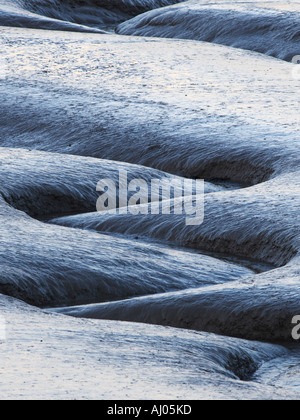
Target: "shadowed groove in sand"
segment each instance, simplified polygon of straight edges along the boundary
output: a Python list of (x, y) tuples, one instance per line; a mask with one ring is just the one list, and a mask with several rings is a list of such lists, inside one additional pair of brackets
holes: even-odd
[(0, 27), (15, 27), (37, 29), (49, 30), (54, 31), (66, 31), (88, 33), (96, 33), (101, 34), (106, 33), (99, 29), (73, 23), (67, 21), (63, 21), (58, 19), (49, 18), (44, 16), (38, 15), (34, 13), (28, 12), (17, 6), (16, 2), (11, 2), (3, 0), (5, 1), (0, 2)]
[(118, 24), (140, 13), (156, 8), (176, 3), (179, 1), (177, 0), (86, 0), (82, 1), (78, 0), (0, 0), (0, 23), (4, 26), (9, 26), (30, 28), (69, 31), (90, 32), (101, 33), (100, 29), (107, 29), (111, 30)]
[[(56, 309), (53, 310), (68, 315), (82, 318), (120, 320), (170, 326), (180, 328), (211, 332), (223, 335), (270, 342), (293, 342), (291, 334), (291, 321), (294, 314), (299, 312), (299, 292), (298, 283), (299, 269), (278, 269), (273, 271), (259, 275), (245, 282), (235, 282), (224, 285), (183, 291), (174, 293), (168, 293), (115, 302)], [(283, 282), (279, 279), (288, 273)]]
[[(0, 148), (0, 176), (2, 181), (0, 189), (1, 194), (10, 205), (17, 209), (25, 212), (31, 216), (40, 219), (48, 219), (69, 214), (91, 212), (96, 211), (96, 202), (100, 195), (95, 189), (100, 179), (111, 179), (118, 187), (120, 172), (125, 172), (128, 183), (134, 179), (141, 179), (149, 185), (153, 179), (161, 181), (162, 185), (171, 181), (176, 185), (182, 185), (186, 179), (157, 170), (137, 165), (92, 158), (41, 152), (33, 150), (12, 148)], [(239, 188), (237, 185), (222, 183), (214, 184), (206, 181), (205, 186), (205, 193), (211, 193)], [(161, 194), (161, 199), (166, 199), (169, 195), (163, 190)], [(151, 198), (150, 191), (147, 200)], [(21, 181), (22, 187), (18, 188)]]

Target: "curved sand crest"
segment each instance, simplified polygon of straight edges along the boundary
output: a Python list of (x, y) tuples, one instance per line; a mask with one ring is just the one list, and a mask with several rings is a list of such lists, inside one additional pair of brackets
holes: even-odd
[(87, 32), (90, 33), (106, 33), (98, 29), (94, 28), (69, 22), (65, 22), (58, 19), (54, 19), (43, 16), (24, 10), (15, 3), (17, 2), (10, 2), (7, 0), (0, 3), (0, 27), (16, 27), (38, 29), (57, 31)]
[(284, 341), (292, 341), (293, 317), (300, 312), (300, 296), (298, 283), (300, 271), (298, 259), (297, 267), (274, 270), (268, 273), (264, 273), (250, 279), (248, 283), (235, 282), (222, 285), (172, 293), (167, 293), (116, 302), (66, 308), (55, 309), (55, 311), (68, 315), (87, 318), (117, 320), (148, 323), (209, 332), (235, 337), (273, 342)]
[(180, 0), (83, 0), (5, 0), (17, 4), (30, 11), (53, 18), (59, 19), (95, 27), (115, 25), (129, 18), (152, 9), (170, 5), (178, 2)]
[(122, 398), (157, 399), (232, 399), (255, 399), (262, 395), (267, 399), (281, 398), (288, 399), (299, 398), (299, 395), (287, 386), (276, 388), (276, 381), (271, 385), (262, 385), (249, 380), (251, 376), (262, 364), (279, 357), (289, 357), (289, 352), (283, 347), (218, 336), (211, 334), (183, 331), (149, 325), (146, 330), (144, 325), (102, 321), (81, 320), (44, 312), (8, 297), (0, 296), (1, 315), (6, 319), (6, 341), (0, 343), (0, 371), (5, 373), (5, 380), (1, 384), (1, 394), (8, 398), (33, 399), (117, 399)]
[[(14, 69), (0, 87), (0, 100), (1, 146), (34, 148), (62, 153), (85, 155), (140, 164), (188, 177), (229, 179), (250, 185), (269, 179), (271, 175), (292, 171), (299, 163), (299, 108), (295, 93), (296, 82), (293, 78), (294, 65), (257, 54), (206, 43), (158, 39), (154, 40), (116, 36), (86, 34), (83, 40), (79, 34), (62, 33), (59, 41), (53, 34), (30, 31), (26, 33), (4, 28), (1, 40), (3, 47), (0, 58), (9, 57), (8, 68)], [(31, 60), (36, 55), (40, 56), (38, 60)], [(39, 49), (41, 41), (45, 48)]]
[(251, 275), (254, 271), (207, 256), (150, 244), (107, 236), (79, 230), (44, 224), (33, 219), (21, 212), (11, 208), (1, 198), (0, 205), (1, 228), (0, 233), (0, 292), (22, 299), (37, 306), (55, 306), (121, 299), (129, 297), (183, 289), (233, 280)]
[[(117, 188), (116, 195), (111, 189), (107, 193), (110, 197), (119, 199), (119, 185), (123, 182), (122, 173), (126, 173), (128, 183), (132, 180), (137, 179), (146, 181), (149, 186), (153, 179), (161, 181), (162, 185), (171, 181), (175, 186), (184, 183), (184, 179), (157, 170), (136, 165), (84, 157), (46, 153), (32, 150), (0, 148), (0, 173), (1, 181), (0, 192), (7, 202), (14, 207), (25, 212), (33, 217), (42, 218), (48, 218), (52, 216), (76, 213), (91, 212), (96, 211), (96, 204), (100, 194), (96, 189), (98, 182), (104, 178), (114, 182)], [(218, 186), (206, 181), (205, 186), (206, 194), (226, 189), (226, 187)], [(161, 199), (168, 199), (168, 193), (163, 189), (161, 193)], [(146, 195), (145, 199), (150, 198)]]
[[(163, 240), (169, 243), (210, 251), (251, 258), (258, 261), (271, 263), (277, 266), (284, 265), (300, 252), (300, 176), (299, 171), (288, 175), (279, 176), (272, 180), (256, 186), (239, 190), (214, 193), (205, 197), (205, 215), (203, 224), (199, 226), (187, 226), (185, 216), (179, 215), (131, 215), (104, 215), (100, 213), (92, 213), (54, 219), (52, 222), (60, 225), (110, 233), (119, 233), (128, 236), (140, 236), (153, 239)], [(140, 205), (136, 210), (141, 213), (145, 211)]]
[(300, 53), (299, 43), (300, 37), (299, 33), (300, 3), (280, 2), (258, 2), (247, 2), (243, 3), (235, 2), (215, 2), (211, 4), (192, 0), (181, 4), (145, 13), (123, 23), (116, 28), (116, 32), (123, 35), (145, 36), (197, 40), (215, 43), (259, 52), (292, 62), (292, 58)]

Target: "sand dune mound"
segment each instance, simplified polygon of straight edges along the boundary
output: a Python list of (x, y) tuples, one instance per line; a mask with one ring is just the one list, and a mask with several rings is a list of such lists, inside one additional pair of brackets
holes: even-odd
[(216, 2), (212, 5), (205, 2), (192, 0), (178, 5), (148, 12), (125, 22), (119, 25), (116, 30), (118, 34), (130, 35), (200, 40), (259, 52), (289, 61), (300, 52), (299, 46), (300, 34), (299, 29), (300, 3), (282, 2)]

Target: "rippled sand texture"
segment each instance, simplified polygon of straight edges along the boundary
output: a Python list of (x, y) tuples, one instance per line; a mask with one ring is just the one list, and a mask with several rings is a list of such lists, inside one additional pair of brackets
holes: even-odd
[[(156, 399), (300, 399), (300, 344), (292, 338), (292, 318), (300, 313), (300, 218), (299, 101), (296, 94), (299, 83), (291, 56), (298, 52), (299, 2), (247, 3), (240, 2), (209, 4), (198, 2), (127, 0), (74, 2), (68, 1), (5, 1), (0, 1), (0, 251), (0, 322), (6, 326), (6, 336), (0, 336), (0, 399)], [(201, 226), (187, 226), (184, 215), (146, 215), (142, 204), (121, 215), (96, 212), (97, 183), (101, 178), (118, 182), (119, 171), (127, 171), (128, 179), (181, 183), (192, 178), (205, 178), (205, 218)]]
[(289, 61), (296, 55), (300, 53), (299, 43), (300, 39), (300, 4), (296, 2), (214, 2), (210, 5), (207, 1), (192, 0), (182, 4), (148, 12), (138, 16), (119, 25), (116, 32), (125, 35), (131, 35), (187, 39), (200, 40), (259, 52)]
[(283, 386), (277, 389), (273, 385), (249, 381), (257, 367), (272, 360), (273, 364), (292, 357), (283, 347), (273, 345), (247, 341), (194, 332), (135, 324), (100, 321), (80, 320), (46, 313), (12, 299), (2, 296), (0, 302), (1, 313), (8, 319), (7, 328), (8, 340), (0, 345), (1, 397), (24, 399), (150, 399), (167, 399), (256, 398), (263, 394), (265, 398), (297, 398), (298, 394), (288, 387)]

